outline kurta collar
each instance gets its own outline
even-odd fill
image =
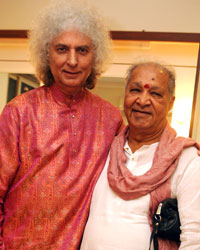
[[[146,144],[140,147],[137,151],[143,151],[141,150],[152,148],[157,147],[158,143],[159,142],[157,142],[147,145]],[[133,155],[135,153],[132,153],[132,151],[128,143],[128,139],[127,141],[126,139],[124,147],[124,151],[129,155]]]
[[[68,104],[66,95],[57,87],[55,83],[53,83],[49,88],[54,98],[58,103],[72,106],[73,105],[77,104],[79,102],[84,98],[86,91],[85,89],[82,89],[76,96],[72,98],[70,104]]]

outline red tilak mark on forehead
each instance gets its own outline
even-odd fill
[[[150,87],[150,85],[148,84],[144,84],[144,88],[149,89]]]

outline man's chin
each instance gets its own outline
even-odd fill
[[[152,127],[152,123],[151,121],[147,121],[147,119],[132,119],[127,122],[132,125],[132,127],[144,129],[148,129],[148,128]]]

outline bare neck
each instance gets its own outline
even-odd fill
[[[75,97],[76,96],[81,92],[83,88],[81,86],[77,88],[62,86],[63,85],[57,85],[62,93],[65,95],[67,105],[68,104],[72,103],[71,102]]]
[[[133,153],[137,150],[144,145],[150,145],[154,143],[159,141],[162,134],[164,130],[164,127],[163,129],[159,131],[154,131],[156,132],[149,134],[151,133],[145,133],[143,130],[142,132],[136,131],[131,130],[131,127],[129,132],[128,139],[128,143]]]

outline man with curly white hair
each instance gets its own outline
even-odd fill
[[[98,76],[103,72],[106,59],[109,53],[109,34],[100,15],[88,3],[77,1],[57,0],[49,5],[40,13],[29,32],[31,57],[35,66],[37,78],[45,85],[18,96],[6,105],[0,117],[0,198],[1,208],[0,212],[1,228],[0,249],[25,250],[74,250],[78,249],[88,215],[91,197],[94,186],[103,168],[113,139],[123,126],[123,121],[119,110],[106,101],[88,91],[94,87]]]

